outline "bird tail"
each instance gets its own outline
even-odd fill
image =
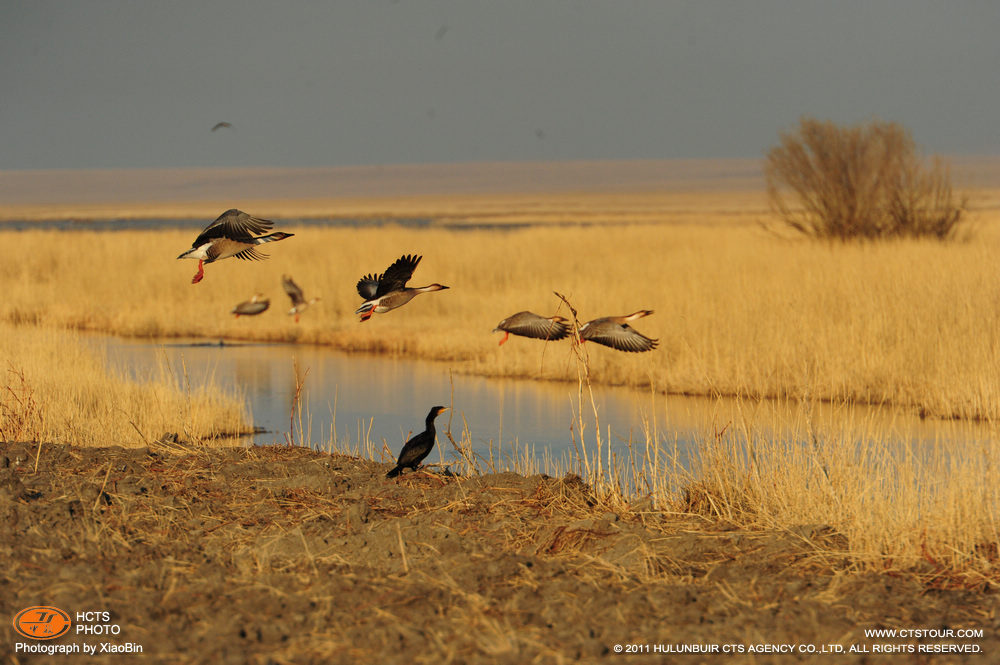
[[[369,301],[362,304],[355,312],[355,314],[361,314],[372,311],[376,305],[375,301]]]
[[[386,478],[393,478],[397,476],[401,473],[403,467],[397,466],[391,470],[386,474]]]
[[[255,239],[255,244],[263,244],[269,242],[282,240],[289,237],[295,235],[291,233],[279,232],[275,232],[268,235],[263,236]]]

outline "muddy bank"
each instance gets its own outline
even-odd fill
[[[846,573],[844,560],[822,552],[842,551],[849,545],[828,529],[811,525],[789,532],[739,532],[692,517],[609,510],[595,504],[579,479],[493,475],[462,479],[421,473],[385,481],[386,465],[299,448],[193,449],[173,445],[140,450],[43,446],[35,473],[35,446],[0,443],[0,526],[3,530],[0,601],[7,628],[0,632],[0,651],[8,662],[357,663],[703,662],[713,657],[655,652],[688,646],[737,652],[724,662],[990,662],[1000,650],[1000,604],[992,591],[930,590],[911,577]],[[65,636],[42,642],[20,637],[10,626],[18,611],[36,605],[54,606],[79,619]],[[118,653],[54,656],[17,652],[17,643],[37,645],[140,645],[142,657]],[[865,637],[866,628],[928,629],[940,633],[892,638]],[[614,645],[642,645],[649,655],[616,654]],[[982,629],[982,636],[944,638],[946,631]],[[845,652],[824,657],[807,653],[834,644]],[[902,649],[903,655],[872,653],[883,645]],[[79,625],[89,630],[118,633],[76,634]]]

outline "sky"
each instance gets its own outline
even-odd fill
[[[1000,153],[1000,4],[991,0],[946,2],[911,0],[816,2],[807,0],[724,2],[701,1],[391,0],[260,2],[254,0],[90,1],[0,0],[0,169],[44,169],[267,166],[292,167],[472,162],[760,157],[805,115],[847,124],[877,119],[901,122],[926,151],[952,155]],[[221,120],[233,126],[210,131]]]

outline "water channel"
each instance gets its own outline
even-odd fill
[[[578,384],[490,378],[453,373],[448,364],[366,354],[352,354],[314,346],[220,342],[144,342],[102,337],[110,362],[140,376],[165,361],[175,374],[197,383],[209,378],[224,389],[244,395],[254,424],[263,431],[247,439],[256,445],[283,444],[294,434],[294,441],[327,450],[332,441],[355,443],[367,436],[381,448],[382,442],[395,452],[410,435],[422,430],[425,416],[432,405],[454,405],[438,421],[439,433],[450,423],[457,440],[467,426],[475,452],[485,457],[512,451],[517,444],[532,451],[541,466],[544,459],[570,461],[580,437]],[[678,451],[679,462],[685,466],[699,443],[719,432],[751,426],[757,435],[802,436],[804,418],[821,435],[903,442],[923,447],[993,439],[988,425],[959,421],[925,420],[903,410],[865,406],[810,405],[780,402],[657,395],[621,387],[598,387],[593,391],[603,440],[622,455],[630,444],[643,449],[649,432],[655,431],[657,440]],[[594,414],[587,395],[583,405],[584,437],[589,446],[594,444]],[[301,418],[291,411],[298,383],[300,387]],[[442,446],[445,461],[456,458],[446,446]]]

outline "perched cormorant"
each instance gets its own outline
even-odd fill
[[[406,442],[399,455],[396,466],[386,474],[386,478],[392,478],[401,474],[404,468],[415,469],[426,457],[431,451],[435,442],[436,432],[434,424],[434,419],[449,407],[435,406],[429,412],[426,419],[426,429]]]

